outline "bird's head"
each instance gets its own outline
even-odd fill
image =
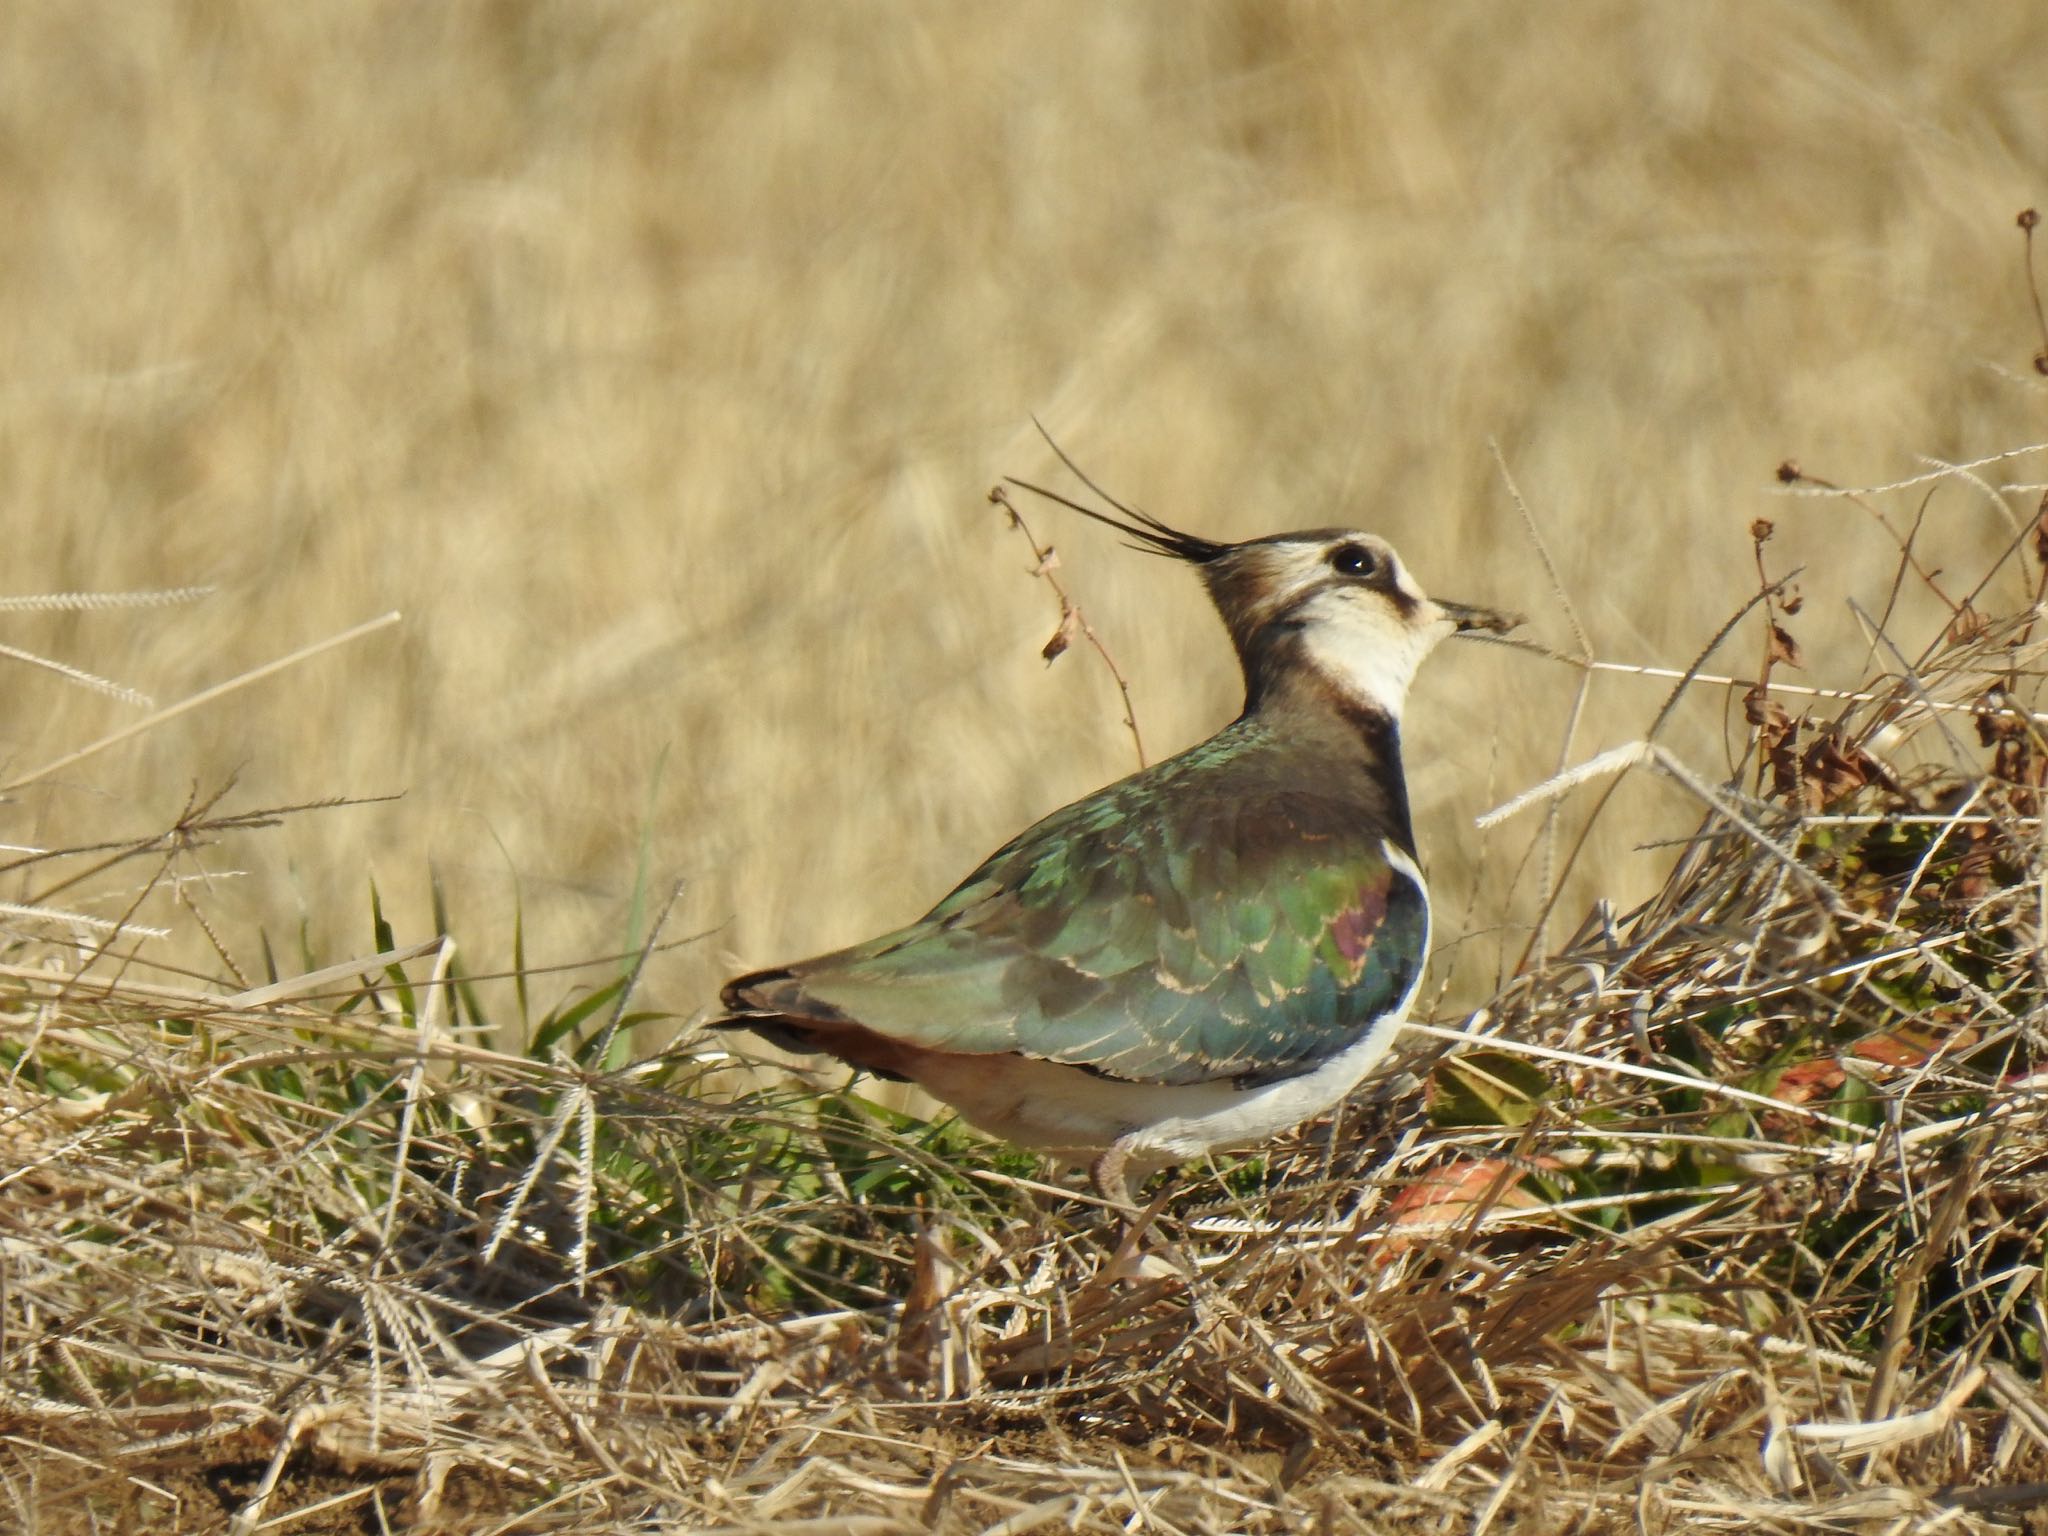
[[[1427,597],[1388,542],[1364,531],[1330,528],[1283,533],[1231,544],[1181,532],[1143,512],[1123,507],[1119,518],[1058,498],[1071,508],[1128,534],[1140,549],[1173,557],[1197,567],[1231,635],[1243,666],[1250,705],[1288,673],[1307,668],[1343,697],[1398,722],[1416,669],[1441,640],[1458,633],[1506,633],[1522,621],[1514,614]]]

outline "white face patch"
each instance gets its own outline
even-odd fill
[[[1324,532],[1240,545],[1209,574],[1212,593],[1243,655],[1270,625],[1284,622],[1304,661],[1345,696],[1398,722],[1408,689],[1424,657],[1456,627],[1454,620],[1426,597],[1389,544],[1365,532]]]
[[[1331,587],[1309,600],[1302,610],[1301,644],[1308,660],[1333,684],[1359,703],[1378,709],[1398,724],[1409,688],[1423,659],[1456,628],[1453,621],[1417,590],[1397,566],[1397,583],[1417,606],[1405,614],[1392,596],[1363,586]]]

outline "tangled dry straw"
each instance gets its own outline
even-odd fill
[[[1547,815],[1625,768],[1671,777],[1701,808],[1656,897],[1626,916],[1596,909],[1568,942],[1530,957],[1434,1062],[1262,1158],[1180,1178],[1136,1235],[1031,1164],[827,1089],[730,1093],[731,1061],[687,1031],[667,1054],[629,1062],[635,956],[579,979],[467,977],[447,937],[289,976],[169,985],[138,979],[134,933],[83,914],[138,866],[175,883],[187,852],[263,821],[199,806],[161,837],[19,858],[0,993],[1,1500],[19,1530],[749,1531],[1983,1531],[2040,1528],[2048,1497],[2048,1399],[2041,1391],[2048,1187],[2042,802],[2048,745],[2038,701],[2048,523],[2018,518],[2011,546],[1967,599],[1899,532],[1901,584],[1938,598],[1939,632],[1909,656],[1894,623],[1872,627],[1868,684],[1831,699],[1788,690],[1800,605],[1756,528],[1760,594],[1730,633],[1765,636],[1763,686],[1735,695],[1744,746],[1731,770],[1709,773],[1660,744],[1662,725],[1508,809]],[[1673,700],[1725,690],[1693,668]],[[202,891],[179,886],[182,912],[203,926]],[[2022,572],[2032,598],[1992,607]]]

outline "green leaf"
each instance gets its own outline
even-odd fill
[[[400,966],[394,963],[385,968],[401,1009],[402,1016],[409,1025],[419,1017],[417,1000],[409,978]],[[383,913],[379,891],[373,877],[370,886],[372,909],[374,947],[379,952],[389,951],[397,947],[393,928]]]
[[[557,1042],[574,1031],[578,1026],[615,999],[625,984],[624,978],[619,978],[592,992],[579,1001],[544,1020],[534,1035],[526,1054],[536,1059],[545,1058]]]
[[[1431,1075],[1429,1108],[1433,1122],[1443,1126],[1520,1126],[1530,1121],[1543,1101],[1556,1092],[1546,1073],[1524,1057],[1500,1051],[1477,1050],[1446,1058]]]

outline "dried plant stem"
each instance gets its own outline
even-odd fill
[[[1593,826],[1615,792],[1617,783],[1610,783],[1602,791],[1592,814],[1586,819],[1542,903],[1516,968],[1519,972],[1530,965],[1534,957],[1537,934],[1542,934],[1562,893],[1566,876],[1574,869],[1590,838]],[[1746,600],[1723,624],[1696,655],[1691,666],[1684,671],[1649,726],[1644,739],[1651,742],[1661,732],[1708,658],[1715,654],[1742,621],[1769,593],[1763,593]]]
[[[132,738],[178,716],[205,705],[236,690],[290,668],[313,657],[352,642],[400,621],[401,615],[394,610],[203,690],[1,785],[0,794],[17,790]]]
[[[210,586],[103,593],[83,592],[0,596],[0,612],[87,612],[119,609],[169,606],[196,601],[211,595],[216,589]]]
[[[1928,1226],[1899,1269],[1883,1343],[1865,1401],[1864,1415],[1867,1420],[1882,1420],[1891,1413],[1900,1363],[1911,1344],[1911,1335],[1929,1272],[1944,1259],[1963,1210],[1975,1188],[1977,1171],[1983,1165],[1978,1153],[1988,1133],[1980,1130],[1960,1138],[1957,1154],[1950,1161],[1950,1181],[1939,1199]]]
[[[2037,372],[2048,373],[2048,313],[2044,313],[2039,284],[2034,263],[2034,232],[2041,220],[2038,211],[2031,207],[2022,210],[2015,220],[2023,233],[2024,247],[2024,267],[2028,294],[2041,346],[2035,355],[2034,364]]]
[[[1136,718],[1128,681],[1109,650],[1057,575],[1058,556],[1051,545],[1041,545],[1003,486],[992,487],[987,499],[1004,510],[1011,526],[1018,530],[1032,548],[1034,563],[1032,574],[1047,581],[1060,603],[1060,625],[1042,653],[1050,664],[1066,647],[1070,633],[1077,631],[1099,656],[1115,682],[1122,703],[1124,723],[1131,736],[1140,770],[1147,766],[1148,759]]]
[[[154,701],[147,695],[84,670],[16,647],[0,644],[0,656],[50,671],[77,685],[143,708],[151,707]]]
[[[1856,487],[1839,485],[1805,474],[1796,466],[1787,464],[1780,472],[1780,483],[1770,489],[1776,494],[1796,498],[1844,499],[1880,495],[1924,486],[1953,478],[1958,471],[1979,469],[2038,453],[2048,452],[2048,442],[2038,442],[1955,464],[1944,464],[1940,469],[1886,483]]]
[[[1511,473],[1497,441],[1488,442],[1499,473],[1531,544],[1535,548],[1552,592],[1566,618],[1576,646],[1576,654],[1568,659],[1583,669],[1559,739],[1555,772],[1567,770],[1590,697],[1594,654],[1590,638],[1524,496]],[[1524,950],[1524,958],[1548,953],[1548,927],[1558,893],[1557,866],[1561,806],[1554,802],[1547,810],[1539,837],[1542,851],[1541,885],[1544,893],[1541,913]]]
[[[1689,678],[1692,683],[1746,689],[1765,686],[1752,679],[1703,673],[1686,673],[1674,668],[1605,661],[1580,662],[1560,655],[1557,659],[1595,671],[1673,680]],[[1841,702],[1894,705],[1905,702],[1890,694],[1792,684],[1774,679],[1767,684],[1769,692]],[[1949,702],[1920,696],[1910,701],[1914,706],[1930,711],[1974,715],[1982,710],[1980,704]],[[2026,712],[2024,717],[2048,725],[2048,712]]]
[[[1602,1059],[1529,1042],[1475,1034],[1410,1021],[1405,1027],[1408,1032],[1467,1046],[1483,1045],[1488,1049],[1684,1088],[1706,1096],[1782,1114],[1789,1113],[1865,1139],[1875,1139],[1872,1132],[1847,1120],[1725,1084],[1612,1059]]]

